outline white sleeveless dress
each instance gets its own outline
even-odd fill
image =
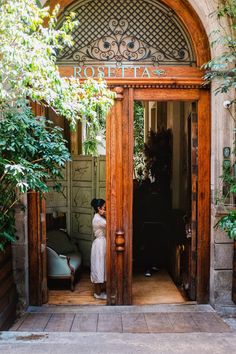
[[[91,253],[91,275],[90,275],[92,284],[93,283],[104,283],[106,280],[106,219],[101,216],[97,213],[94,216],[92,223],[93,231],[95,239],[92,244]]]

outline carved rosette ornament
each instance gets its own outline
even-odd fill
[[[114,88],[114,93],[115,91],[116,95],[115,99],[118,101],[119,101],[123,100],[123,96],[124,88],[120,86],[118,86]]]

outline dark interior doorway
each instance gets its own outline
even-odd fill
[[[177,102],[135,101],[134,106],[134,152],[133,227],[133,282],[135,289],[133,284],[133,303],[142,304],[149,303],[182,302],[188,300],[191,243],[190,239],[191,233],[191,193],[192,189],[191,182],[191,132],[189,128],[193,106],[192,102]],[[138,281],[142,284],[137,292]]]

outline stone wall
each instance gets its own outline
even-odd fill
[[[233,242],[228,238],[226,234],[218,229],[213,228],[217,220],[218,219],[213,216],[212,219],[212,233],[214,237],[211,244],[211,267],[210,290],[211,288],[210,297],[210,301],[212,305],[216,307],[221,306],[228,306],[234,305],[232,301],[232,279],[233,257]]]
[[[228,111],[224,108],[223,103],[229,96],[221,94],[215,95],[216,84],[212,84],[212,107],[211,152],[211,193],[212,197],[211,212],[211,256],[210,279],[210,303],[216,307],[233,305],[232,298],[232,279],[233,257],[233,242],[222,232],[213,228],[217,221],[216,195],[221,188],[219,177],[222,173],[223,151],[223,147],[228,146],[233,147],[233,135],[234,123]],[[220,29],[215,16],[210,16],[217,8],[219,1],[211,0],[190,0],[190,2],[198,14],[202,22],[209,37],[209,41],[211,41],[211,33],[215,30]],[[212,48],[212,57],[221,54],[222,48]],[[224,22],[224,29],[229,30],[228,22]]]

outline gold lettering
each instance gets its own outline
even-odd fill
[[[74,67],[74,76],[77,77],[81,78],[81,72],[82,68],[80,67]]]
[[[126,77],[125,76],[125,73],[126,67],[122,66],[121,68],[122,72],[122,78]]]
[[[85,77],[83,78],[93,77],[91,78],[98,77],[105,78],[105,77],[109,78],[120,77],[124,78],[128,75],[128,71],[127,70],[131,71],[131,76],[133,72],[133,77],[136,78],[140,77],[143,78],[150,78],[151,74],[156,75],[160,76],[162,72],[157,69],[156,67],[154,71],[153,69],[148,67],[134,66],[132,67],[123,65],[118,70],[115,66],[109,65],[107,66],[88,66],[82,67],[78,66],[78,67],[74,66],[74,76],[80,78]]]
[[[115,67],[108,66],[108,77],[115,77]]]
[[[134,70],[134,78],[137,78],[137,70],[141,68],[139,67],[135,67],[133,68]]]
[[[100,77],[104,78],[105,74],[104,71],[104,67],[102,66],[100,67],[98,67],[98,77]]]
[[[87,79],[87,77],[92,77],[93,78],[95,73],[94,68],[92,66],[88,66],[84,68],[84,75]],[[88,75],[87,71],[90,70],[91,71],[91,75]]]
[[[141,78],[142,76],[142,78],[146,76],[146,77],[150,78],[150,74],[148,69],[146,66],[143,71]]]

